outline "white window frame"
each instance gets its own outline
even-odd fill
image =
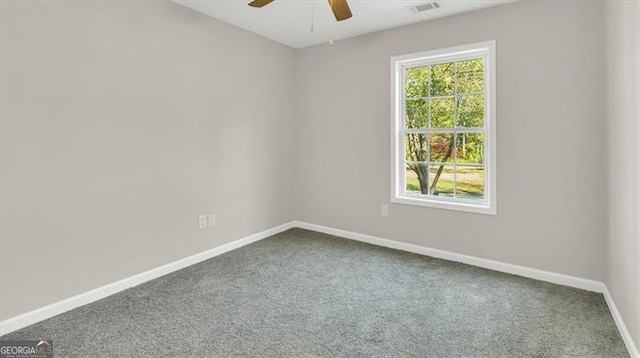
[[[496,146],[496,77],[495,40],[392,57],[391,62],[391,202],[395,203],[494,215],[497,215]],[[435,196],[416,193],[406,192],[405,141],[405,97],[404,74],[406,68],[458,61],[480,57],[484,58],[485,107],[484,130],[484,147],[485,155],[484,159],[485,185],[484,200],[477,200]]]

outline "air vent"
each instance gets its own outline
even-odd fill
[[[415,6],[409,8],[412,12],[417,13],[418,13],[430,10],[437,9],[440,7],[440,4],[436,2],[431,2],[427,3]]]

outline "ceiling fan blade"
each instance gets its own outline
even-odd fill
[[[272,2],[274,0],[255,0],[248,4],[250,6],[259,8],[264,6]]]
[[[348,5],[347,0],[328,0],[329,2],[335,17],[337,21],[345,20],[352,17],[352,14]]]

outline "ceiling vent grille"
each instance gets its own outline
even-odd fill
[[[437,2],[430,2],[428,3],[427,3],[411,7],[410,6],[410,10],[414,13],[418,13],[426,11],[440,8],[440,4]]]

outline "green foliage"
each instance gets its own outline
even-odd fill
[[[428,113],[427,100],[423,99],[417,99],[415,100],[407,100],[405,105],[407,114],[405,123],[406,127],[414,129],[427,127]]]
[[[433,98],[430,101],[431,116],[430,117],[430,128],[454,128],[454,110],[455,104],[453,95],[449,97],[445,97]]]
[[[483,92],[484,80],[484,62],[480,59],[473,59],[475,60],[461,61],[457,63],[457,91],[459,94],[472,93],[479,93]]]
[[[419,98],[426,97],[428,92],[428,66],[426,67],[421,67],[409,68],[406,70],[405,83],[405,90],[406,98]]]
[[[484,95],[467,95],[458,97],[458,118],[457,125],[460,127],[483,127],[484,123]]]
[[[484,135],[480,133],[460,133],[456,135],[456,162],[461,164],[466,163],[482,164],[484,156]]]
[[[430,93],[432,97],[433,96],[454,95],[454,84],[455,68],[454,63],[442,63],[444,64],[430,65],[431,73],[430,77],[431,81]]]
[[[456,181],[456,196],[466,198],[482,198],[484,195],[484,170],[480,168],[463,167],[458,169],[457,174],[458,178]],[[450,167],[445,167],[443,174],[437,184],[437,188],[433,194],[441,196],[453,196],[454,190],[453,169]],[[420,184],[414,172],[407,172],[406,190],[412,192],[421,192]],[[438,168],[431,167],[431,178]]]

